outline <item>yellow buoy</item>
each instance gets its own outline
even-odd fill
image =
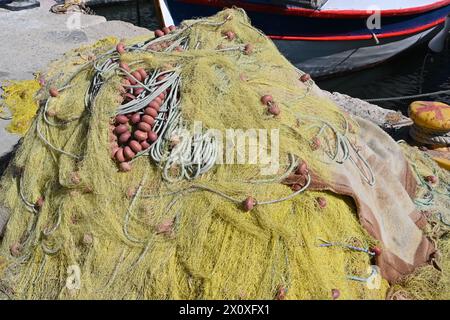
[[[450,160],[445,158],[435,157],[432,159],[442,168],[448,170],[450,170]]]
[[[416,101],[411,104],[409,110],[409,116],[414,122],[417,127],[439,132],[450,132],[450,106],[444,103],[439,102],[427,101]]]

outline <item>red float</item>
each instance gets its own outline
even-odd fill
[[[252,210],[256,204],[256,200],[252,197],[251,196],[247,198],[246,198],[243,203],[243,209],[248,212]]]

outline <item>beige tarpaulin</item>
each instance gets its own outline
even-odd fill
[[[417,267],[427,263],[435,249],[430,241],[426,239],[420,227],[425,223],[421,214],[417,211],[412,199],[415,194],[416,182],[411,170],[398,144],[383,131],[372,123],[360,118],[356,119],[361,127],[357,144],[361,153],[371,167],[376,182],[371,185],[366,181],[361,173],[362,163],[358,163],[355,150],[350,156],[355,162],[348,160],[341,164],[332,163],[333,181],[330,183],[325,183],[315,175],[311,188],[318,190],[327,190],[352,197],[355,201],[358,211],[360,222],[372,236],[383,243],[383,253],[376,260],[381,269],[383,277],[392,282],[410,273]],[[295,177],[291,177],[284,182],[290,184],[298,182]]]

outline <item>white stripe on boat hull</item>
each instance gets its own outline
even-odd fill
[[[425,41],[429,41],[437,32],[436,27],[412,36],[380,39],[380,44],[376,45],[375,40],[370,41],[366,40],[354,41],[301,41],[279,40],[274,41],[279,49],[286,57],[289,60],[300,69],[316,77],[321,76],[325,76],[353,71],[377,64],[389,59],[402,52],[416,45]]]

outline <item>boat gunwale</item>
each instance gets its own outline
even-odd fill
[[[272,5],[257,4],[240,1],[233,1],[233,4],[226,0],[176,0],[185,3],[210,6],[217,7],[221,7],[233,5],[251,11],[276,13],[286,15],[291,15],[304,16],[322,19],[327,19],[332,18],[337,19],[360,18],[366,18],[372,16],[375,10],[342,10],[336,9],[320,10],[297,7],[283,7]],[[441,0],[431,4],[407,8],[397,9],[390,9],[380,10],[380,14],[385,17],[415,15],[435,10],[450,5],[450,0]]]

